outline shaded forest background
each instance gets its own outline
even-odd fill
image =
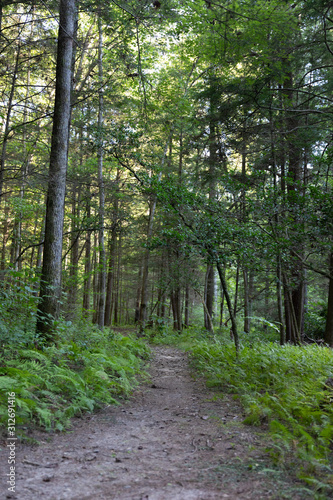
[[[65,1],[59,2],[13,2],[9,0],[1,3],[0,75],[2,132],[0,176],[1,278],[0,331],[2,343],[55,341],[67,327],[84,319],[100,326],[137,324],[141,332],[148,326],[179,331],[194,324],[207,330],[230,329],[237,346],[239,333],[271,329],[281,343],[321,339],[333,346],[332,144],[333,18],[331,1],[315,0],[305,2],[271,1],[135,1],[102,3]],[[56,52],[62,38],[71,69],[67,90],[70,107],[68,157],[64,143],[60,163],[66,199],[53,218],[54,234],[46,223],[47,206],[54,204],[52,130],[60,106],[66,106],[64,90],[54,105],[60,60]],[[52,268],[53,258],[46,246],[48,239],[60,247],[60,266]]]

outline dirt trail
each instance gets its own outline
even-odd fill
[[[264,452],[264,440],[252,429],[241,424],[243,416],[237,402],[226,396],[223,400],[214,398],[214,392],[206,389],[202,382],[194,380],[191,376],[186,355],[176,349],[157,346],[150,370],[151,381],[139,389],[129,401],[120,407],[111,406],[93,415],[74,420],[72,432],[54,436],[50,442],[46,442],[37,447],[18,445],[17,480],[16,495],[9,493],[6,497],[27,500],[45,499],[50,500],[81,500],[92,499],[143,500],[278,499],[287,498],[309,498],[297,495],[295,485],[283,474],[273,468]]]

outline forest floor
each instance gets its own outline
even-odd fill
[[[187,355],[175,348],[164,347],[153,347],[154,354],[149,369],[150,379],[138,388],[130,399],[120,406],[109,406],[94,414],[73,419],[73,425],[69,432],[58,434],[36,433],[35,437],[40,441],[39,446],[17,443],[16,494],[8,492],[2,498],[62,500],[114,499],[119,500],[178,500],[245,499],[300,499],[309,498],[300,484],[292,479],[285,471],[273,466],[265,449],[270,440],[264,429],[251,428],[240,423],[244,417],[241,406],[229,395],[224,395],[221,399],[216,391],[207,389],[203,381],[194,377],[188,365]],[[7,463],[1,460],[1,479],[5,478]]]

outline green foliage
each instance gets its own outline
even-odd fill
[[[323,339],[324,337],[326,321],[327,313],[327,304],[323,301],[318,301],[315,303],[310,304],[305,314],[305,333],[310,337],[318,339]]]
[[[0,283],[0,341],[1,345],[6,344],[14,344],[12,345],[24,344],[32,340],[32,336],[31,332],[35,321],[38,296],[36,288],[38,279],[31,270],[25,269],[19,272],[11,270],[7,272],[5,277]]]
[[[145,375],[142,371],[142,360],[148,358],[149,350],[143,342],[134,338],[115,335],[111,332],[103,332],[80,325],[79,335],[74,331],[67,334],[67,339],[56,346],[46,347],[41,351],[32,347],[15,349],[11,346],[5,347],[1,358],[0,379],[0,423],[5,426],[7,422],[7,393],[16,392],[16,417],[19,431],[21,427],[31,421],[47,429],[62,430],[69,425],[70,418],[85,411],[91,411],[107,403],[116,403],[118,399],[129,394],[137,383],[139,375]]]
[[[244,423],[252,425],[268,424],[275,443],[270,451],[273,458],[281,464],[296,458],[300,461],[297,465],[300,477],[313,485],[315,476],[328,490],[329,476],[332,472],[329,466],[330,450],[333,434],[333,391],[331,384],[333,373],[333,354],[330,349],[313,345],[300,347],[289,345],[280,346],[276,343],[244,342],[240,350],[239,359],[236,360],[234,347],[229,340],[221,338],[204,338],[200,331],[197,335],[193,329],[178,337],[174,336],[171,343],[185,346],[190,352],[192,365],[205,376],[208,386],[223,388],[223,390],[237,395],[244,407],[245,415]],[[163,340],[170,341],[170,335]]]

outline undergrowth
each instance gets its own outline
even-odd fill
[[[234,395],[243,404],[245,415],[244,423],[251,425],[267,425],[274,439],[270,454],[277,463],[284,464],[288,463],[298,472],[298,476],[319,491],[325,494],[333,490],[333,474],[331,469],[333,428],[333,354],[331,349],[314,345],[304,345],[300,347],[291,345],[280,346],[277,342],[264,342],[254,337],[243,338],[238,359],[236,359],[234,344],[225,336],[208,336],[202,331],[190,329],[179,335],[164,333],[151,336],[153,342],[177,345],[189,351],[192,365],[205,377],[208,386],[219,388]]]
[[[103,332],[90,326],[82,324],[78,327],[68,327],[63,333],[61,341],[55,346],[36,349],[32,343],[8,344],[2,346],[0,361],[0,425],[4,431],[7,423],[8,393],[15,392],[17,433],[18,437],[24,437],[24,427],[34,424],[46,429],[64,430],[69,424],[70,418],[85,411],[91,411],[108,403],[115,403],[122,397],[128,395],[144,374],[142,361],[149,356],[149,350],[143,341],[130,336],[125,336],[108,331]]]

